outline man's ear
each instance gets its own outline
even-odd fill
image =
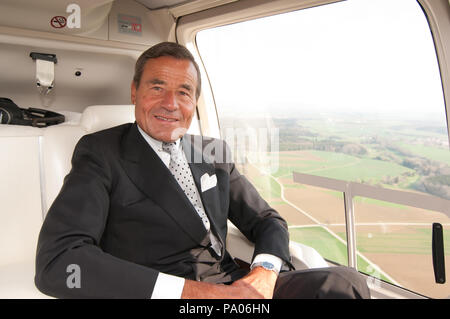
[[[136,98],[136,86],[134,81],[132,81],[131,86],[131,100],[132,104],[135,104]]]

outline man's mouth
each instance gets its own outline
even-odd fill
[[[155,115],[155,119],[156,117],[157,119],[169,122],[173,122],[178,121],[178,120],[174,118],[170,118],[161,116]]]

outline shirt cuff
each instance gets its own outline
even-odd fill
[[[260,254],[256,255],[252,263],[251,269],[253,265],[254,264],[258,262],[269,262],[273,264],[275,269],[278,272],[280,272],[283,262],[282,259],[276,256],[269,254]]]
[[[159,272],[152,294],[151,299],[181,299],[181,297],[185,282],[184,278],[171,275]]]

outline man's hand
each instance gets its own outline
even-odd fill
[[[255,267],[250,273],[241,279],[233,283],[231,286],[242,289],[244,291],[248,291],[249,296],[243,298],[254,298],[250,296],[252,295],[259,299],[272,299],[275,285],[278,276],[274,271],[268,270],[261,267]]]
[[[259,267],[255,267],[248,275],[230,285],[221,285],[187,280],[186,279],[181,298],[184,299],[265,299],[271,299],[273,296],[273,292],[277,278],[277,276],[275,272]]]

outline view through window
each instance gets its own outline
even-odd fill
[[[231,146],[240,171],[248,177],[272,207],[276,208],[288,221],[291,239],[312,246],[331,263],[348,265],[343,193],[293,182],[293,172],[308,174],[450,199],[450,157],[442,87],[432,35],[420,5],[414,0],[349,0],[341,2],[202,31],[197,34],[197,45],[212,84],[222,135]],[[444,228],[446,271],[450,274],[450,216],[442,213],[356,196],[354,203],[358,270],[386,281],[431,297],[449,297],[450,284],[435,284],[431,254],[431,224],[438,221]],[[248,138],[242,143],[238,142],[243,136]]]

